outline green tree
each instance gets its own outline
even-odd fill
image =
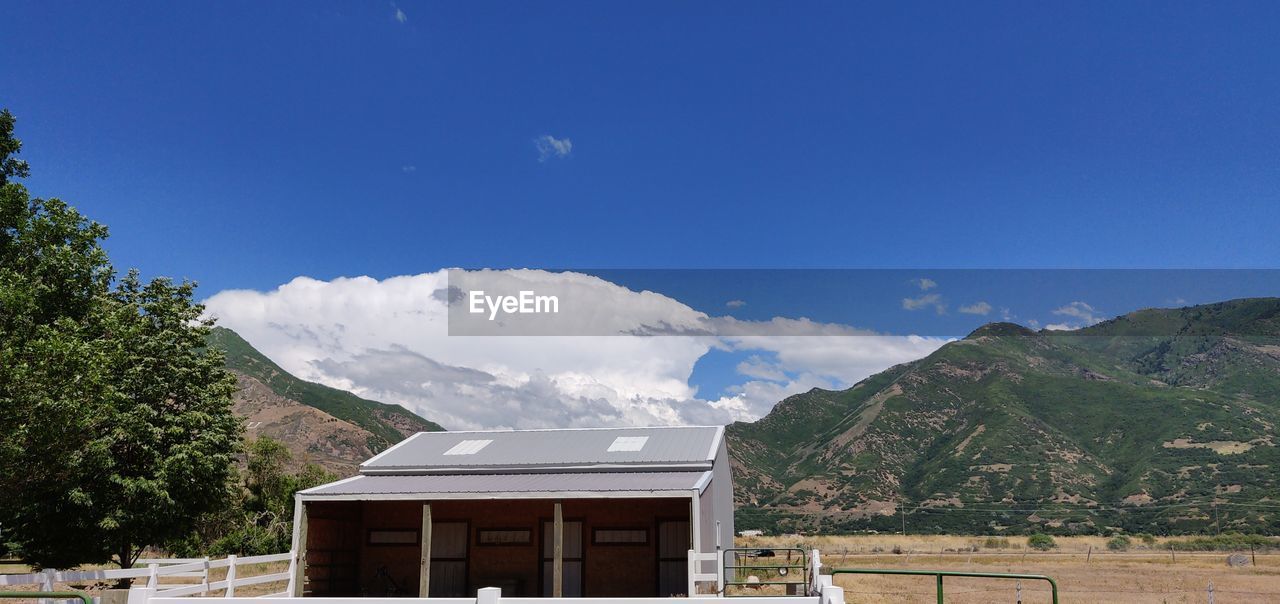
[[[1029,536],[1028,541],[1028,546],[1034,549],[1045,551],[1052,549],[1056,547],[1056,543],[1052,536],[1041,533],[1036,533]]]
[[[250,510],[260,512],[269,512],[277,515],[287,511],[287,515],[291,515],[294,489],[294,477],[288,474],[286,466],[291,460],[292,455],[282,442],[266,436],[262,436],[253,441],[248,447],[246,487],[250,495],[245,507]]]
[[[336,476],[316,464],[306,463],[296,474],[288,471],[293,456],[282,443],[265,435],[248,443],[243,488],[233,508],[206,515],[193,532],[167,544],[171,551],[183,556],[238,554],[249,555],[277,553],[288,550],[291,546],[294,495],[301,490],[336,480]]]
[[[33,198],[16,179],[28,175],[27,165],[14,157],[22,145],[13,135],[13,116],[0,111],[0,426],[0,490],[0,522],[26,559],[41,566],[63,566],[112,560],[129,567],[143,548],[189,532],[196,518],[227,504],[241,428],[230,407],[234,378],[223,368],[221,354],[203,347],[212,322],[200,319],[203,308],[194,302],[194,284],[157,279],[144,284],[133,271],[113,286],[114,272],[101,243],[108,231],[60,200]]]

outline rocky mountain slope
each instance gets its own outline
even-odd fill
[[[299,379],[280,368],[233,331],[223,328],[215,328],[209,339],[210,346],[223,350],[226,355],[226,365],[237,377],[239,388],[234,399],[234,412],[245,420],[246,436],[251,439],[263,435],[282,441],[293,454],[295,465],[307,462],[317,463],[343,477],[354,474],[359,463],[410,435],[420,431],[438,431],[444,428],[401,407],[360,398],[348,392]]]
[[[1169,532],[1209,528],[1280,531],[1280,326],[1280,298],[1240,300],[1173,310],[1143,310],[1075,332],[1036,332],[1008,323],[990,324],[920,360],[892,368],[841,392],[815,390],[786,399],[758,422],[733,424],[729,429],[741,528],[847,530],[988,531],[1035,529],[1092,532],[1108,525],[1134,531]]]

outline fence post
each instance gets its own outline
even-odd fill
[[[201,594],[207,596],[209,591],[210,558],[206,555],[203,559],[202,578],[204,590]]]
[[[1015,604],[1022,604],[1022,590],[1021,581],[1017,579],[1015,586],[1015,593],[1016,597]]]
[[[286,597],[297,597],[295,590],[295,581],[298,579],[295,570],[298,559],[297,554],[297,550],[291,550],[289,563],[288,570],[290,577],[288,581],[286,591],[290,595]]]
[[[237,576],[236,561],[236,555],[228,555],[227,560],[228,564],[227,569],[226,579],[227,586],[225,590],[224,597],[234,597],[236,574]]]
[[[1091,559],[1092,548],[1091,544],[1088,548],[1087,556],[1086,559],[1086,563],[1089,563]]]
[[[820,550],[816,548],[811,551],[810,563],[811,567],[810,590],[810,595],[818,594],[820,590],[820,573],[822,565],[820,555]]]
[[[487,587],[485,588],[480,588],[477,592],[476,604],[499,604],[501,600],[501,589],[496,587]]]
[[[159,563],[150,563],[148,566],[149,573],[146,587],[151,588],[158,588]]]
[[[128,592],[127,604],[148,604],[149,600],[155,594],[156,589],[151,587],[133,587]]]
[[[725,589],[724,560],[724,555],[725,553],[723,549],[717,549],[715,563],[716,567],[715,571],[717,576],[716,583],[716,594],[722,594]],[[688,594],[691,596],[694,594]]]
[[[696,594],[696,582],[695,575],[699,567],[696,556],[697,554],[696,550],[689,549],[687,559],[688,565],[687,596],[692,597]]]
[[[1208,604],[1215,604],[1215,597],[1213,583],[1210,578],[1208,585],[1208,590],[1207,595],[1208,593]]]
[[[41,576],[40,584],[43,591],[50,592],[54,590],[54,582],[56,573],[56,569],[44,569],[40,572]],[[41,599],[37,602],[40,604],[52,604],[52,600],[46,599]]]
[[[944,604],[945,598],[944,599],[943,575],[940,573],[936,575],[937,604]]]

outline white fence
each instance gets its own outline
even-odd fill
[[[293,553],[289,552],[280,554],[241,557],[229,556],[225,559],[196,558],[182,559],[140,559],[138,563],[147,565],[128,569],[114,569],[75,571],[48,569],[40,572],[16,575],[0,575],[0,586],[25,585],[38,585],[41,591],[53,591],[56,583],[69,584],[126,579],[135,580],[135,587],[131,589],[130,600],[135,600],[134,590],[147,589],[148,596],[169,597],[207,595],[211,592],[225,590],[225,597],[233,598],[237,587],[292,580]],[[283,572],[243,577],[239,576],[238,567],[273,562],[290,562],[290,569]],[[227,568],[226,578],[218,581],[210,581],[210,569]],[[283,597],[289,595],[290,589],[286,588],[266,597]],[[171,578],[192,579],[196,581],[160,582]],[[145,589],[138,586],[141,579],[145,579]]]
[[[306,598],[306,604],[392,604],[604,604],[608,603],[629,604],[662,604],[706,602],[708,598],[660,598],[656,597],[640,598],[563,598],[503,597],[499,588],[481,588],[475,598]],[[818,596],[751,596],[731,598],[734,604],[821,604],[843,604],[843,599],[823,599]],[[280,598],[233,598],[222,602],[226,604],[298,604],[298,599]],[[150,600],[148,604],[193,604],[193,600],[185,598],[167,598],[157,597]]]
[[[280,554],[242,557],[230,556],[225,559],[155,559],[139,560],[147,567],[90,571],[48,571],[23,575],[0,575],[0,585],[34,584],[50,592],[55,584],[122,579],[146,579],[129,590],[128,604],[196,604],[212,592],[223,592],[219,601],[224,604],[298,604],[297,598],[292,598],[295,559],[292,552]],[[674,602],[701,602],[721,596],[724,585],[722,553],[697,553],[689,551],[689,594],[696,594],[697,583],[713,583],[715,594],[674,598],[549,598],[503,597],[499,588],[481,588],[475,598],[307,598],[307,604],[370,604],[601,604],[608,602],[631,604],[670,604]],[[746,596],[733,598],[735,604],[844,604],[843,591],[832,584],[830,575],[820,575],[821,563],[816,549],[811,558],[810,594],[793,596]],[[236,597],[236,588],[272,582],[286,582],[287,587],[280,592],[254,598]],[[282,572],[244,577],[238,575],[238,566],[289,561],[288,569]],[[227,568],[226,578],[216,581],[210,581],[210,569]],[[716,564],[715,572],[704,572],[708,563]],[[174,578],[190,580],[173,583]]]

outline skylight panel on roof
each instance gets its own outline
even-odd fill
[[[458,443],[442,454],[447,456],[452,455],[471,455],[476,453],[483,449],[494,441],[491,439],[483,439],[479,440],[465,440]]]
[[[608,448],[606,452],[634,452],[641,451],[645,445],[649,437],[647,436],[641,436],[639,437],[617,437]]]

